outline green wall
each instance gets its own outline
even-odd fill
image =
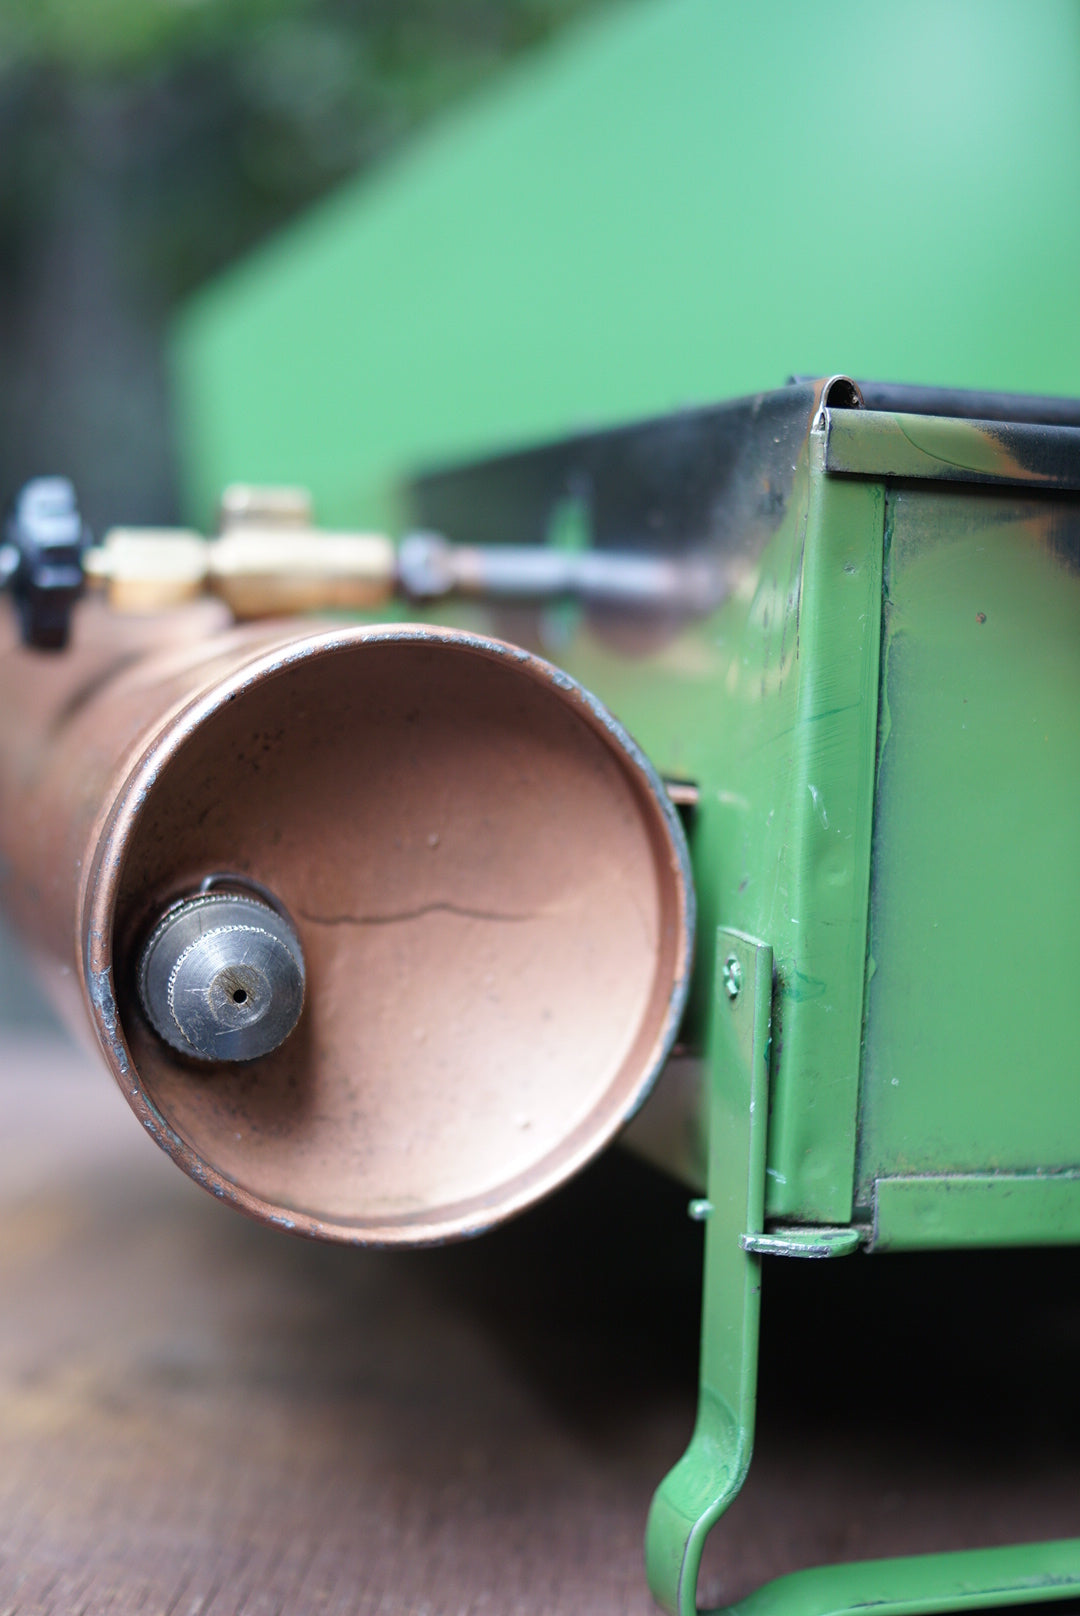
[[[792,372],[846,371],[877,379],[1067,393],[1080,391],[1080,6],[1071,0],[911,0],[904,4],[779,0],[642,0],[613,6],[507,75],[496,89],[420,137],[406,155],[333,197],[196,298],[179,321],[173,348],[184,477],[191,515],[206,521],[219,488],[230,479],[306,482],[325,522],[391,520],[386,491],[403,469],[778,385]]]

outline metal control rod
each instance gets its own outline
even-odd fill
[[[397,555],[398,582],[405,593],[415,599],[437,598],[454,593],[501,600],[542,600],[570,596],[589,602],[628,606],[694,609],[718,604],[717,569],[702,559],[678,560],[654,556],[592,550],[573,552],[530,546],[458,546],[435,534],[414,534],[403,539]]]

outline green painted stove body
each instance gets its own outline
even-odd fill
[[[603,697],[666,776],[698,787],[689,830],[699,905],[699,950],[686,1041],[705,1050],[714,1034],[717,927],[767,942],[774,956],[765,1215],[770,1224],[856,1226],[874,1250],[1080,1241],[1080,1070],[1073,1027],[1080,937],[1080,854],[1076,806],[1080,767],[1080,429],[1013,426],[872,411],[827,409],[811,430],[816,403],[808,388],[803,409],[780,393],[728,407],[745,432],[713,513],[733,562],[728,600],[710,617],[643,630],[594,612],[507,615],[459,606],[452,618],[534,644]],[[485,516],[484,491],[494,479],[482,469],[421,481],[416,513],[461,537],[502,513]],[[568,503],[553,494],[521,519],[540,542],[566,542]],[[555,480],[573,486],[573,452]],[[686,1176],[694,1175],[695,1141],[686,1141]],[[528,454],[503,462],[528,477]]]
[[[701,796],[690,828],[702,926],[695,1011],[707,1039],[712,939],[719,924],[767,941],[774,955],[766,1216],[787,1223],[860,1224],[875,1249],[1080,1241],[1080,1070],[1074,1028],[1080,936],[1080,702],[1080,502],[1075,494],[986,470],[1002,446],[973,424],[914,418],[885,431],[882,417],[829,411],[829,435],[808,433],[784,518],[716,615],[686,629],[650,655],[624,656],[583,627],[558,658],[611,704],[665,775],[696,782]],[[857,474],[839,468],[838,428]]]
[[[1080,430],[822,405],[820,383],[422,479],[411,490],[415,516],[454,537],[607,548],[619,543],[726,558],[726,600],[695,620],[558,606],[514,613],[461,605],[439,615],[539,647],[604,697],[669,780],[694,783],[698,796],[688,824],[699,909],[698,957],[684,1040],[702,1053],[702,1112],[683,1117],[682,1167],[706,1192],[697,1209],[707,1218],[700,1414],[691,1447],[656,1494],[646,1552],[653,1590],[669,1609],[693,1613],[703,1537],[742,1485],[752,1452],[761,1262],[770,1254],[827,1257],[869,1251],[1080,1242],[1080,1072],[1074,1033],[1080,906],[1076,796],[1080,767]],[[1060,1597],[1080,1590],[1080,1541],[819,1570],[763,1588],[749,1604],[760,1611],[931,1610]],[[700,526],[688,525],[686,488],[697,476]]]

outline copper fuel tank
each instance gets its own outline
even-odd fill
[[[220,603],[205,602],[148,619],[118,618],[96,602],[80,608],[70,649],[54,656],[20,648],[10,623],[0,658],[0,849],[3,898],[69,1023],[89,1019],[110,1069],[147,1132],[200,1184],[255,1216],[308,1235],[356,1243],[419,1244],[475,1233],[528,1206],[576,1171],[614,1136],[646,1096],[673,1041],[685,998],[693,935],[693,891],[681,825],[653,768],[607,711],[576,682],[525,650],[463,632],[425,626],[331,626],[291,621],[234,628]]]

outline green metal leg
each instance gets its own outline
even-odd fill
[[[874,1616],[904,1616],[1038,1602],[1080,1595],[1080,1538],[1042,1543],[823,1566],[790,1574],[770,1582],[728,1610],[727,1616],[845,1616],[874,1607]]]
[[[772,967],[772,949],[745,935],[722,928],[718,933],[717,971],[710,1053],[710,1133],[700,1395],[697,1424],[686,1453],[660,1485],[653,1501],[646,1532],[646,1564],[650,1587],[660,1604],[675,1616],[698,1616],[696,1598],[699,1565],[706,1535],[737,1494],[748,1472],[753,1442],[760,1305],[761,1250],[746,1249],[763,1230]],[[899,1616],[1041,1602],[1080,1595],[1080,1538],[1054,1542],[816,1567],[776,1579],[726,1611],[721,1616],[850,1616],[873,1607],[874,1616]]]
[[[709,1045],[709,1141],[700,1395],[697,1424],[687,1451],[659,1487],[652,1504],[646,1532],[646,1565],[651,1591],[663,1607],[679,1616],[695,1616],[698,1569],[706,1535],[739,1491],[749,1468],[753,1442],[760,1305],[761,1254],[743,1249],[741,1236],[763,1231],[772,973],[772,948],[742,934],[722,928],[718,931],[716,979]]]

